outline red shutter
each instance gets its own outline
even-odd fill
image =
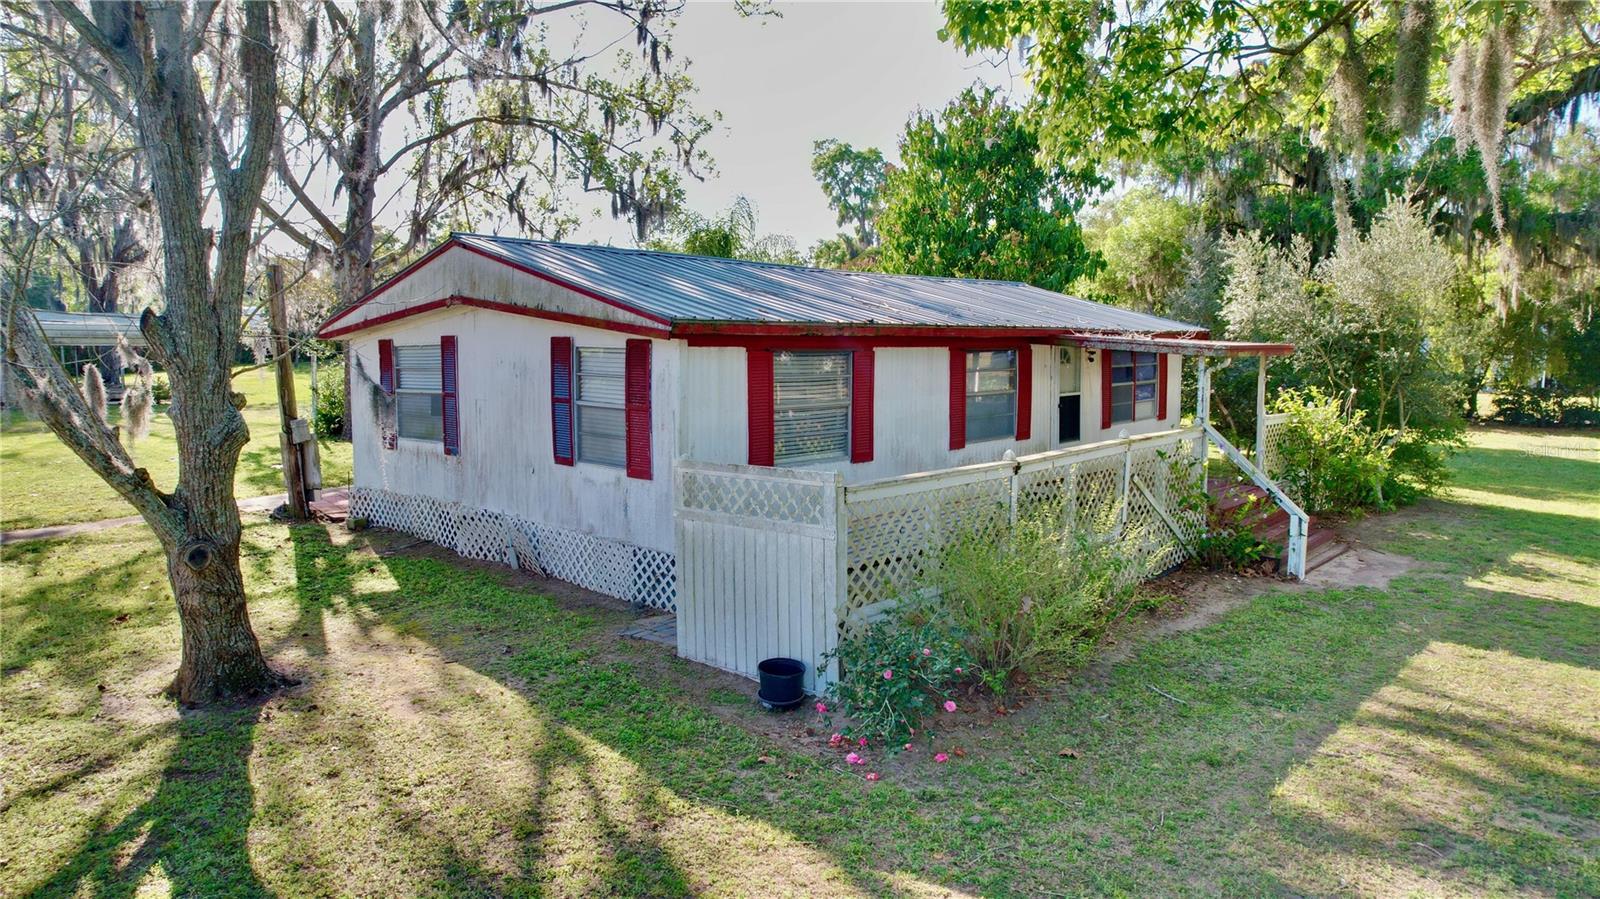
[[[775,451],[774,440],[774,405],[773,356],[770,350],[749,349],[747,355],[748,458],[751,465],[774,466]]]
[[[1158,420],[1165,420],[1168,416],[1168,354],[1162,352],[1158,357],[1158,377],[1157,381],[1158,401]]]
[[[1102,358],[1101,375],[1101,429],[1109,429],[1112,424],[1112,380],[1113,374],[1112,351],[1100,348],[1099,352]]]
[[[854,351],[852,355],[851,436],[851,463],[871,462],[874,454],[874,352],[870,347]]]
[[[378,342],[380,377],[380,386],[391,401],[391,414],[380,417],[379,424],[383,445],[387,449],[394,449],[397,445],[397,435],[394,423],[393,399],[395,388],[393,341],[389,339],[382,339]]]
[[[572,383],[573,341],[571,337],[551,337],[551,397],[553,453],[555,463],[563,465],[574,465]]]
[[[1025,344],[1017,348],[1018,382],[1016,398],[1016,427],[1015,438],[1019,441],[1029,440],[1031,436],[1032,398],[1032,381],[1033,373],[1031,345]]]
[[[949,424],[949,449],[958,450],[965,447],[966,415],[966,352],[959,348],[952,347],[950,351],[949,364],[950,381]]]
[[[453,334],[440,337],[441,382],[442,396],[442,426],[444,450],[446,455],[460,455],[459,412],[457,379],[458,362],[457,339]]]
[[[629,477],[648,480],[652,479],[651,440],[651,341],[647,339],[630,339],[626,341],[625,362],[626,471]]]

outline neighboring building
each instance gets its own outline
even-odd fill
[[[682,502],[673,473],[686,461],[794,471],[850,485],[1178,428],[1183,357],[1207,335],[1191,325],[1069,297],[1019,283],[858,273],[624,249],[458,234],[324,324],[319,335],[349,341],[356,364],[350,406],[354,446],[353,511],[481,557],[511,560],[636,603],[668,609],[686,600],[673,508]],[[713,662],[750,674],[748,664]]]

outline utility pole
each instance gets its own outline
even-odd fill
[[[287,318],[286,300],[283,290],[281,265],[274,263],[267,267],[272,351],[275,360],[277,389],[280,411],[280,442],[289,516],[295,519],[308,518],[307,493],[300,449],[294,438],[294,423],[298,417]]]

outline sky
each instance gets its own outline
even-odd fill
[[[970,58],[937,37],[944,18],[935,2],[786,2],[775,5],[782,17],[740,18],[729,3],[691,1],[676,25],[672,41],[676,58],[690,60],[689,73],[698,86],[697,108],[720,111],[724,119],[703,145],[715,159],[717,174],[703,183],[685,179],[688,206],[705,214],[721,213],[742,193],[757,206],[760,231],[790,235],[802,251],[840,230],[809,168],[813,141],[833,137],[859,147],[876,146],[894,161],[896,140],[914,109],[939,109],[963,89],[978,80],[1006,90],[1021,86],[1019,80],[987,58]],[[581,242],[632,244],[630,227],[604,214],[586,222],[571,238]]]

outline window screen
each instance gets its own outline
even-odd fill
[[[395,384],[398,432],[401,437],[420,440],[441,441],[443,436],[443,406],[440,346],[436,343],[424,345],[395,345]]]
[[[1017,355],[1015,350],[968,352],[967,357],[966,400],[966,439],[968,443],[1014,436],[1016,428]]]
[[[847,456],[849,444],[851,385],[851,357],[849,352],[783,352],[775,355],[773,366],[774,398],[774,458],[777,463],[800,463],[841,459]]]
[[[1112,423],[1118,423],[1154,418],[1157,413],[1157,394],[1158,364],[1156,354],[1115,351],[1112,355]]]
[[[622,348],[599,348],[579,347],[576,352],[577,457],[579,461],[622,467],[626,465],[626,422],[624,406],[624,377],[625,355]]]

